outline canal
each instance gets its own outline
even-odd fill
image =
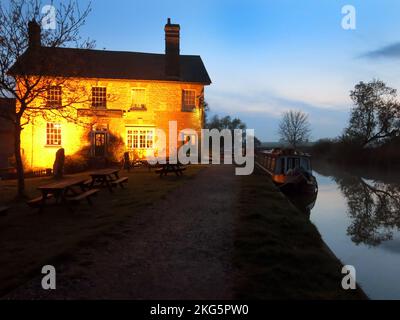
[[[310,219],[318,229],[324,241],[344,265],[353,265],[356,270],[356,279],[370,299],[400,299],[400,178],[390,173],[384,175],[378,172],[366,175],[361,173],[347,172],[325,165],[319,165],[314,167],[319,186],[319,191],[315,204],[310,213]]]

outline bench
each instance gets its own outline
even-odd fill
[[[119,185],[122,188],[124,188],[123,183],[127,183],[128,181],[128,177],[122,177],[120,178],[119,178],[115,180],[114,180],[110,183],[115,186]]]
[[[79,203],[81,200],[86,199],[88,203],[88,204],[92,205],[93,204],[90,198],[94,195],[98,193],[101,190],[97,189],[93,189],[86,191],[75,196],[68,197],[67,200],[74,203]]]
[[[181,172],[185,170],[186,170],[186,168],[172,169],[166,169],[160,168],[162,169],[157,169],[156,168],[155,173],[163,173],[168,172],[166,173],[173,172]]]
[[[84,182],[83,183],[84,186],[87,187],[91,187],[93,180],[91,179],[89,179]]]
[[[7,211],[8,211],[9,207],[3,206],[4,207],[0,207],[0,216],[6,215]]]
[[[33,207],[38,207],[41,203],[43,199],[43,197],[41,196],[36,198],[35,198],[28,201],[27,202],[28,206]],[[52,198],[53,196],[53,194],[48,194],[46,200]]]
[[[170,173],[170,172],[181,173],[186,170],[186,167],[181,167],[177,168],[171,169],[160,168],[155,170],[155,173],[160,174],[160,175]]]

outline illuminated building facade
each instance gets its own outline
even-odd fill
[[[178,131],[189,128],[198,131],[204,126],[204,87],[212,83],[200,56],[180,55],[180,26],[171,23],[169,18],[165,28],[165,54],[157,54],[64,48],[53,48],[41,46],[40,27],[32,21],[29,26],[30,45],[27,51],[9,72],[18,80],[22,73],[34,77],[38,74],[50,81],[45,93],[33,101],[29,107],[36,106],[42,111],[37,113],[29,112],[29,123],[25,126],[21,136],[21,145],[26,165],[30,167],[51,167],[57,150],[64,147],[66,155],[79,155],[86,158],[120,160],[124,151],[128,151],[135,157],[144,157],[151,151],[157,155],[157,129],[163,129],[168,136],[168,125],[171,120],[177,121]]]

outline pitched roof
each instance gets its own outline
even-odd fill
[[[200,56],[184,55],[180,55],[180,79],[172,78],[165,74],[165,54],[160,54],[114,51],[84,49],[40,47],[34,51],[29,49],[24,53],[13,67],[9,70],[9,74],[14,75],[33,75],[38,74],[51,76],[96,78],[119,79],[146,80],[176,81],[208,84],[212,83]]]

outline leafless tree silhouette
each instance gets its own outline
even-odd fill
[[[289,143],[294,149],[300,144],[308,141],[311,132],[310,125],[308,119],[308,115],[301,111],[290,110],[284,113],[281,121],[279,125],[278,133],[282,141]]]
[[[94,47],[94,42],[80,37],[79,32],[91,10],[90,4],[81,11],[77,0],[71,0],[58,3],[55,14],[56,26],[54,30],[40,30],[39,24],[45,16],[41,11],[43,7],[39,0],[10,0],[8,4],[0,4],[0,95],[7,97],[15,98],[17,107],[15,115],[0,113],[0,116],[7,118],[14,123],[15,141],[15,157],[18,179],[18,196],[24,196],[25,191],[24,170],[21,152],[21,132],[24,126],[30,122],[33,117],[40,115],[44,117],[60,116],[72,121],[77,121],[76,105],[86,102],[89,96],[85,89],[79,82],[56,73],[51,74],[52,67],[56,67],[65,63],[61,57],[51,54],[52,50],[60,47],[71,46],[79,48],[90,48]],[[51,105],[45,102],[48,101],[49,88],[62,86],[63,98],[61,104]],[[38,41],[29,37],[33,30],[39,33]],[[75,61],[78,69],[80,61]]]

